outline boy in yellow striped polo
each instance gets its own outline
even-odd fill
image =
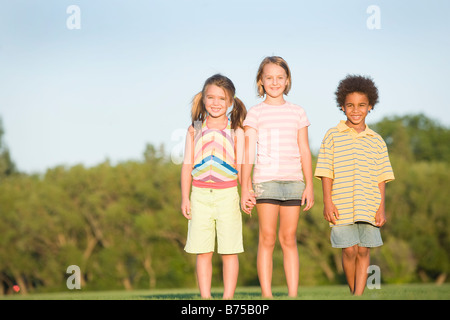
[[[390,162],[386,145],[381,136],[369,128],[364,121],[366,117],[378,101],[378,90],[371,78],[361,76],[349,75],[341,81],[335,93],[338,106],[345,114],[347,119],[342,121],[335,127],[328,130],[322,142],[314,176],[322,180],[324,208],[324,216],[332,228],[331,233],[331,247],[342,248],[342,262],[347,281],[352,294],[361,295],[364,291],[367,279],[367,269],[370,263],[369,248],[383,245],[379,228],[386,222],[385,209],[385,183],[394,180],[394,176]]]

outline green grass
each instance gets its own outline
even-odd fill
[[[347,300],[351,299],[372,300],[450,300],[450,284],[444,284],[439,286],[431,284],[409,284],[405,285],[381,285],[381,289],[366,289],[363,297],[353,297],[349,292],[347,286],[326,286],[300,287],[297,299],[302,300]],[[34,300],[194,300],[201,299],[197,289],[161,289],[159,290],[108,291],[98,291],[68,290],[63,292],[53,293],[34,293],[25,295],[19,294],[0,296],[0,300],[12,299],[17,300],[25,299]],[[241,287],[236,290],[235,300],[261,300],[259,287]],[[287,296],[287,289],[283,287],[277,287],[273,289],[274,300],[294,300]],[[222,292],[220,288],[212,290],[213,299],[221,299]]]

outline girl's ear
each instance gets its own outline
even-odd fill
[[[368,110],[369,113],[373,108],[371,105],[369,105]]]

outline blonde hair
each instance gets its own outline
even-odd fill
[[[220,74],[215,74],[207,79],[204,84],[202,91],[195,95],[192,101],[191,116],[192,124],[194,127],[194,122],[199,121],[203,122],[207,116],[207,111],[204,104],[203,99],[206,88],[210,85],[215,85],[223,89],[229,101],[230,105],[234,105],[231,111],[228,115],[230,117],[232,129],[243,128],[243,122],[247,113],[246,108],[244,104],[240,99],[235,96],[235,88],[233,82],[228,78]]]
[[[259,67],[256,78],[256,82],[258,95],[259,97],[263,97],[266,93],[266,92],[262,84],[262,80],[263,70],[266,65],[272,63],[281,67],[284,69],[287,75],[287,82],[288,82],[285,89],[283,93],[287,95],[290,90],[292,81],[291,78],[291,73],[287,63],[284,59],[278,56],[271,56],[264,58]]]

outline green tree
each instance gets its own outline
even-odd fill
[[[382,120],[370,126],[384,138],[388,147],[390,154],[400,156],[408,160],[425,161],[439,161],[450,162],[450,129],[429,118],[422,114],[411,115],[388,117],[383,118]]]
[[[5,133],[3,127],[2,121],[0,117],[0,177],[10,175],[16,172],[16,167],[10,156],[9,150],[6,146],[3,140],[3,137]]]

